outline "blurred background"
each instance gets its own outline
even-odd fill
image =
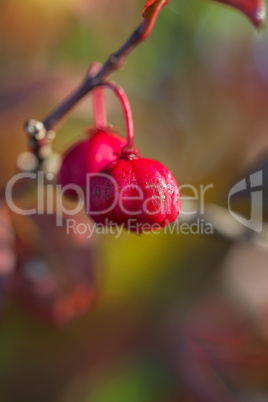
[[[82,236],[67,237],[65,229],[55,228],[55,217],[19,217],[8,212],[2,195],[0,207],[0,400],[7,402],[189,402],[268,401],[268,240],[251,235],[227,237],[218,235],[163,233],[141,235],[124,233],[116,240],[113,235],[93,236],[89,241]],[[265,166],[264,177],[267,182],[268,136],[268,30],[259,35],[243,15],[220,5],[198,0],[177,1],[172,0],[161,13],[151,37],[130,55],[124,68],[112,76],[126,91],[133,108],[136,143],[145,156],[159,160],[170,168],[180,185],[213,186],[206,192],[205,201],[227,208],[227,192],[240,179]],[[23,130],[24,121],[30,118],[42,119],[79,84],[92,61],[104,62],[109,54],[118,49],[140,22],[144,1],[72,0],[0,0],[0,183],[2,190],[13,175],[17,173],[16,160],[19,154],[27,150],[27,140]],[[92,101],[88,95],[58,129],[53,149],[60,153],[84,134],[86,128],[92,124]],[[124,135],[124,120],[118,103],[111,94],[107,94],[109,120]],[[19,202],[33,206],[36,195],[25,187]],[[238,211],[249,213],[249,198],[236,201]],[[81,213],[81,223],[87,218]]]

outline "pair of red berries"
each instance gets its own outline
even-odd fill
[[[170,171],[160,162],[142,157],[140,152],[133,144],[133,132],[132,117],[127,99],[120,88],[112,84],[124,107],[127,125],[128,141],[104,125],[88,132],[89,137],[75,145],[65,153],[58,177],[58,183],[64,186],[72,184],[78,185],[84,191],[87,214],[98,224],[105,225],[122,225],[131,231],[140,232],[163,228],[176,219],[180,210],[180,192],[176,180]],[[72,196],[72,190],[67,193]]]

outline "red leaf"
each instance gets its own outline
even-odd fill
[[[147,0],[142,12],[142,16],[147,19],[152,19],[154,15],[158,14],[161,9],[171,1],[169,0]]]
[[[226,5],[234,8],[244,13],[251,21],[257,28],[262,28],[265,22],[266,14],[266,5],[265,0],[212,0]],[[168,4],[170,0],[147,0],[142,12],[143,17],[148,20],[153,20],[151,19],[156,18],[159,13],[164,6]]]
[[[266,7],[265,0],[211,0],[214,1],[219,2],[237,9],[244,13],[251,21],[257,28],[262,28],[265,22],[266,14]]]

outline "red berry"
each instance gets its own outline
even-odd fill
[[[65,153],[60,171],[58,175],[58,183],[62,186],[72,184],[79,185],[84,191],[86,187],[87,175],[89,173],[96,173],[103,169],[108,163],[117,159],[123,147],[127,145],[127,140],[118,134],[108,128],[106,129],[100,129],[95,131],[91,137],[81,141],[72,147]],[[65,193],[73,198],[77,196],[76,190],[68,189]]]
[[[133,231],[139,232],[161,228],[166,226],[177,218],[180,210],[180,194],[178,185],[173,175],[164,165],[157,161],[141,157],[136,154],[125,154],[116,161],[110,163],[98,174],[91,179],[90,186],[87,195],[87,213],[97,224],[115,224],[122,225],[126,228]]]
[[[48,214],[40,215],[36,214],[29,217],[14,214],[14,222],[16,226],[16,240],[17,262],[16,270],[13,276],[12,288],[14,296],[27,311],[37,318],[42,319],[46,322],[58,326],[66,324],[90,311],[94,304],[98,293],[98,274],[99,266],[97,262],[95,248],[95,235],[88,239],[87,234],[72,231],[68,232],[68,215],[63,215],[62,226],[56,226],[57,216]],[[74,218],[78,225],[88,225],[86,214],[76,214]],[[1,300],[1,275],[0,277],[0,302]]]

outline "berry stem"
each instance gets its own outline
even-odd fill
[[[95,88],[93,92],[93,96],[94,120],[94,124],[97,129],[102,129],[106,127],[107,127],[107,117],[105,100],[105,96],[104,89],[102,88]]]
[[[93,111],[94,117],[94,124],[96,128],[101,129],[107,127],[107,117],[105,99],[105,92],[103,88],[97,87],[93,90],[93,105],[94,113]],[[97,74],[100,70],[102,66],[101,64],[97,62],[93,62],[90,66],[88,72],[88,77],[92,77]]]
[[[131,108],[130,103],[126,94],[124,90],[119,86],[115,83],[110,81],[106,82],[100,83],[98,87],[105,87],[110,89],[113,90],[120,101],[122,106],[125,117],[126,126],[127,140],[128,140],[127,145],[128,147],[132,148],[134,144],[134,130],[133,117]]]

